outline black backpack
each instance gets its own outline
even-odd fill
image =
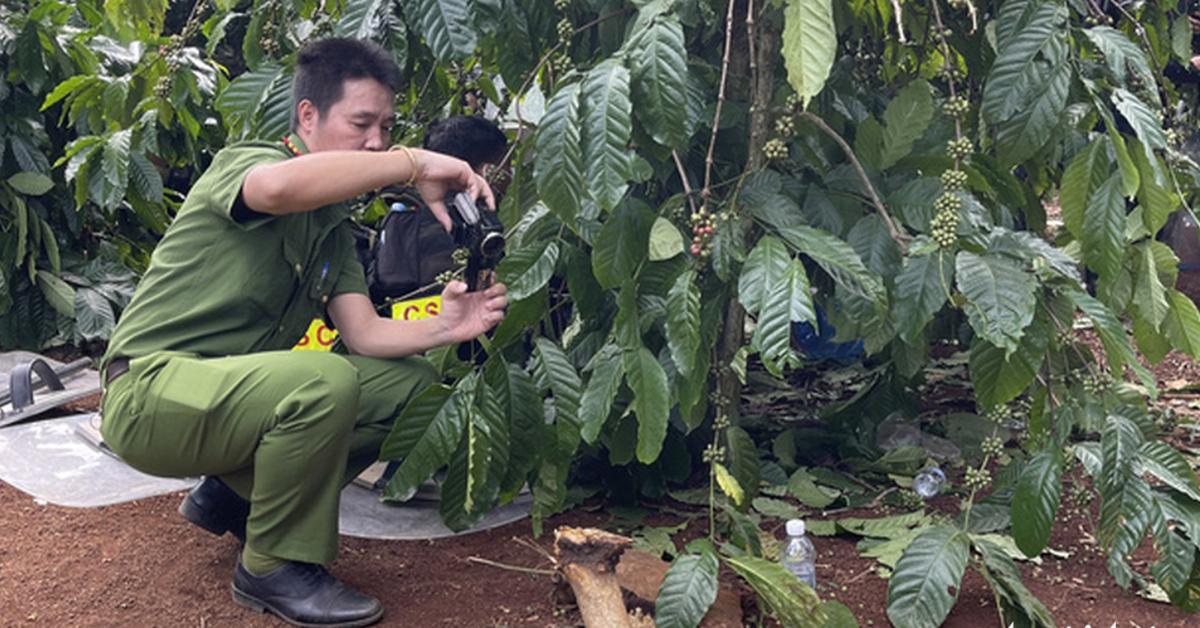
[[[414,193],[410,192],[393,200],[391,209],[381,220],[373,233],[362,227],[357,235],[359,256],[365,270],[370,298],[377,307],[393,302],[440,294],[442,287],[436,280],[442,273],[457,268],[451,256],[455,248],[453,239]]]

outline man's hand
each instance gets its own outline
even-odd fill
[[[419,175],[415,184],[426,204],[448,233],[453,226],[443,199],[451,193],[465,191],[474,201],[483,198],[490,209],[495,209],[495,203],[492,191],[485,179],[473,171],[465,161],[436,152],[424,150],[413,150],[417,157]]]
[[[455,280],[443,290],[441,310],[437,316],[412,320],[397,320],[378,316],[368,296],[361,293],[342,293],[330,300],[328,312],[346,346],[351,353],[380,358],[397,358],[421,353],[436,347],[454,344],[474,339],[498,324],[504,317],[507,304],[506,287],[501,284],[493,284],[483,291],[469,292],[465,283]]]
[[[498,324],[504,317],[507,304],[506,287],[502,284],[496,283],[481,291],[468,292],[466,284],[460,281],[451,281],[442,292],[442,306],[436,319],[440,322],[448,336],[456,342],[463,342],[476,338]]]

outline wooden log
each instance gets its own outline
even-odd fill
[[[630,628],[629,618],[624,602],[616,570],[622,552],[633,544],[631,539],[592,528],[580,528],[562,527],[555,531],[555,551],[558,562],[558,569],[570,586],[575,596],[584,624],[588,628]]]

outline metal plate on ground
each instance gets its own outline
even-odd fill
[[[155,477],[135,470],[113,455],[95,447],[78,434],[79,425],[94,418],[94,412],[24,423],[0,429],[0,479],[30,495],[39,502],[79,508],[105,506],[191,488],[198,480]]]
[[[13,351],[0,354],[0,425],[10,425],[33,419],[46,411],[95,393],[101,390],[99,373],[91,367],[91,361],[85,358],[66,364],[32,352]],[[58,374],[64,389],[54,390],[47,386],[35,374],[32,379],[34,383],[32,403],[18,408],[12,403],[10,387],[14,370],[20,365],[31,363],[36,360],[43,361]]]
[[[455,532],[446,527],[441,521],[438,502],[424,501],[414,501],[398,504],[385,503],[380,501],[378,492],[352,484],[344,489],[341,496],[340,529],[341,534],[355,537],[379,539],[408,540],[430,539],[454,536]],[[524,492],[511,502],[492,510],[476,527],[458,534],[463,534],[490,529],[525,518],[528,514],[533,501],[530,493]]]
[[[153,496],[190,490],[199,480],[156,477],[134,470],[113,454],[96,446],[96,413],[88,413],[24,423],[0,429],[0,479],[31,496],[38,502],[78,508],[107,506]],[[377,492],[352,483],[343,490],[341,499],[340,534],[364,538],[416,540],[446,537],[456,534],[442,523],[437,501],[415,501],[395,505],[381,502]],[[527,517],[533,499],[527,492],[487,515],[479,525],[465,533],[488,529]]]

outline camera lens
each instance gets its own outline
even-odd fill
[[[491,258],[497,258],[503,255],[506,243],[504,237],[501,233],[491,232],[485,235],[479,247],[480,252],[484,257]]]

